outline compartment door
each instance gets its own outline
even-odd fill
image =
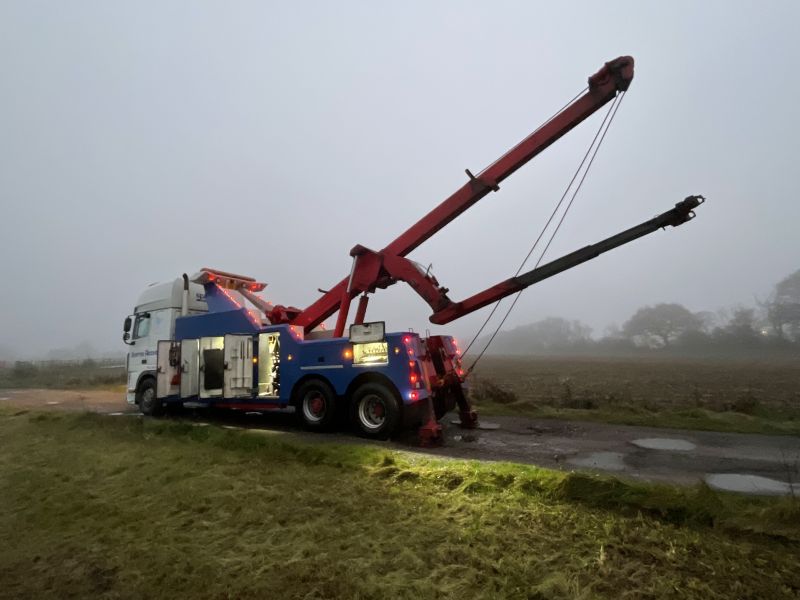
[[[199,388],[199,340],[195,339],[187,339],[181,341],[180,352],[181,359],[180,396],[184,398],[197,397]]]
[[[156,396],[160,399],[178,395],[179,391],[180,342],[168,341],[159,341],[157,345],[157,357]]]
[[[253,390],[253,337],[248,335],[233,335],[229,334],[224,336],[224,383],[223,398],[234,398],[251,397]]]

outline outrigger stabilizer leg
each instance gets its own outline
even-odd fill
[[[432,447],[442,445],[443,439],[443,429],[441,424],[437,421],[433,404],[433,398],[429,396],[426,402],[425,416],[422,424],[418,430],[419,444],[423,447]]]

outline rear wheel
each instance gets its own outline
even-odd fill
[[[352,397],[351,410],[351,421],[361,434],[367,437],[379,439],[387,439],[397,428],[401,419],[401,410],[400,403],[394,391],[384,384],[376,382],[367,382],[358,387]]]
[[[439,393],[433,399],[433,404],[436,421],[442,420],[443,416],[455,408],[455,403],[452,399],[449,394]]]
[[[321,380],[309,380],[300,385],[296,393],[296,409],[303,423],[308,429],[321,431],[331,429],[336,419],[336,396],[329,384]]]
[[[164,408],[162,402],[157,398],[155,381],[149,377],[140,382],[137,392],[137,399],[140,410],[144,415],[151,416],[159,416],[163,414]]]

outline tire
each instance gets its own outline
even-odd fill
[[[351,422],[362,436],[375,439],[385,439],[395,432],[401,421],[401,406],[397,394],[387,385],[377,382],[368,382],[359,386],[355,391],[352,397],[351,408]]]
[[[464,393],[463,390],[454,390],[451,386],[438,391],[433,400],[434,411],[436,420],[439,421],[448,413],[456,409],[458,405],[457,398],[459,393]]]
[[[446,395],[441,394],[434,397],[433,402],[435,417],[438,422],[449,412],[454,408],[447,400]]]
[[[142,414],[149,416],[158,416],[162,415],[164,411],[164,407],[160,399],[156,398],[156,383],[153,378],[147,377],[140,382],[136,395],[137,403]]]
[[[295,407],[301,421],[306,428],[313,431],[326,431],[331,429],[336,421],[337,406],[335,392],[328,383],[322,380],[312,379],[301,384],[295,393],[296,400]]]

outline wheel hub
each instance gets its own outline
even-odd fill
[[[143,392],[142,397],[141,403],[144,407],[149,409],[153,403],[155,394],[153,388],[148,388]]]
[[[327,402],[323,394],[318,391],[314,390],[305,394],[302,403],[302,412],[307,422],[312,423],[320,423],[325,419],[327,411]]]
[[[358,414],[360,421],[366,428],[374,430],[383,426],[386,416],[386,408],[382,398],[376,395],[370,395],[363,399],[359,405]]]
[[[321,396],[317,395],[310,400],[309,407],[312,413],[316,416],[320,416],[324,411],[324,401]]]

